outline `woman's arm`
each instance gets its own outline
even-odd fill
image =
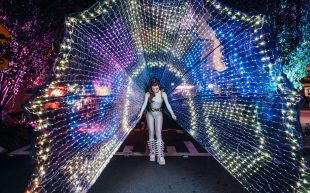
[[[144,102],[142,106],[139,114],[142,114],[146,107],[148,100],[148,99],[150,95],[148,91],[145,95],[144,100]]]
[[[164,91],[163,93],[163,98],[167,108],[172,116],[173,114],[174,116],[174,113],[171,107],[171,106],[168,101],[167,95]]]

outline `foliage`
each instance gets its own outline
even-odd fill
[[[8,3],[1,7],[0,14],[0,22],[15,38],[15,40],[9,41],[9,45],[1,45],[0,56],[9,59],[9,66],[8,70],[1,71],[1,78],[0,87],[1,85],[0,98],[1,102],[0,107],[1,113],[10,99],[22,89],[42,85],[49,70],[52,62],[52,58],[55,57],[55,52],[53,48],[54,37],[51,31],[51,21],[43,19],[40,15],[39,10],[30,3],[20,5],[21,7],[17,4]],[[12,12],[12,6],[16,6],[15,10],[26,12],[26,15],[16,15],[16,12]]]

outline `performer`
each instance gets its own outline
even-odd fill
[[[148,92],[145,94],[144,101],[138,116],[139,120],[141,118],[142,114],[146,107],[149,101],[149,108],[146,116],[147,118],[147,123],[149,130],[149,140],[147,141],[150,152],[150,161],[155,161],[155,153],[157,156],[157,162],[161,165],[165,165],[164,152],[164,143],[162,139],[161,130],[162,132],[163,116],[162,109],[161,107],[164,100],[167,108],[171,115],[174,120],[176,120],[176,117],[168,101],[167,95],[164,91],[160,90],[159,86],[160,84],[158,79],[152,77]],[[154,138],[154,125],[155,123],[156,141]]]

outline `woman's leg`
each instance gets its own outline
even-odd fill
[[[157,162],[161,165],[165,165],[164,152],[164,143],[162,139],[161,131],[162,131],[163,120],[163,116],[162,112],[157,112],[155,117],[155,129],[157,141],[156,140],[157,154]]]
[[[147,122],[149,130],[149,140],[147,142],[150,152],[149,155],[150,155],[150,159],[148,160],[152,161],[155,161],[156,147],[156,141],[154,139],[154,118],[152,114],[153,113],[147,112]]]
[[[162,130],[163,120],[163,116],[162,112],[156,112],[156,114],[154,118],[155,118],[155,125],[156,139],[158,140],[162,140],[162,133],[161,135]]]
[[[149,131],[149,140],[154,140],[154,119],[153,115],[149,112],[148,111],[146,116],[147,118],[147,123]]]

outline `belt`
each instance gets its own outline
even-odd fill
[[[157,111],[160,112],[163,110],[161,108],[157,109],[150,108],[150,111],[155,112]]]

